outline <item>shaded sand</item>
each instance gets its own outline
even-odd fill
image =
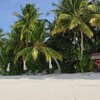
[[[100,100],[100,73],[87,73],[85,74],[69,74],[53,75],[39,75],[33,76],[35,75],[23,76],[0,76],[0,100]]]

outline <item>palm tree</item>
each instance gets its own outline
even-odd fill
[[[55,51],[50,48],[46,47],[43,42],[46,41],[44,36],[45,28],[44,30],[45,22],[44,24],[45,20],[44,22],[40,22],[44,20],[39,20],[39,12],[38,14],[36,7],[35,9],[35,5],[31,4],[26,4],[26,6],[20,10],[22,10],[22,15],[17,14],[19,13],[14,13],[14,15],[15,15],[19,18],[18,22],[17,20],[14,26],[15,30],[17,28],[21,30],[20,35],[20,39],[22,43],[23,41],[25,45],[26,43],[26,48],[20,51],[15,58],[15,63],[19,57],[19,56],[23,56],[23,64],[25,68],[26,66],[26,62],[31,56],[31,54],[34,58],[35,61],[38,55],[38,51],[39,51],[46,54],[46,61],[48,61],[46,62],[51,61],[51,57],[54,58],[55,61],[57,62],[55,58],[56,58],[59,56],[60,58],[57,59],[60,59],[61,61],[61,56]],[[49,50],[51,51],[50,53]],[[56,56],[54,55],[57,54]],[[48,55],[48,51],[49,53]]]
[[[10,63],[14,62],[14,58],[15,56],[18,52],[26,47],[25,39],[24,38],[21,42],[20,39],[20,35],[21,31],[19,27],[14,27],[14,24],[12,27],[12,30],[10,34],[8,34],[8,39],[6,45],[7,45],[6,48],[6,54],[9,54],[10,50],[13,54],[12,56],[12,60],[8,63],[12,62]],[[26,64],[24,60],[24,56],[19,60],[18,64],[19,62],[21,66],[22,64],[22,58],[23,60],[23,68],[20,66],[21,68],[20,72],[21,70],[22,72],[24,68],[25,71],[26,69]],[[16,65],[15,64],[15,66],[16,66]]]
[[[55,59],[62,60],[62,57],[59,53],[52,49],[46,46],[45,43],[47,40],[46,36],[46,32],[47,32],[45,28],[45,22],[41,20],[35,25],[34,31],[32,31],[32,36],[31,34],[32,39],[31,37],[31,42],[30,46],[25,48],[19,52],[17,54],[15,58],[15,62],[14,60],[15,63],[20,56],[24,56],[25,54],[25,59],[24,57],[25,62],[31,58],[31,56],[34,60],[35,61],[40,53],[41,53],[46,56],[46,61],[49,62],[49,67],[52,67],[51,60],[54,59],[57,64],[57,65],[59,69],[59,71],[61,71],[58,61]]]
[[[95,14],[95,10],[98,8],[95,5],[91,4],[89,4],[88,0],[62,0],[60,4],[61,5],[53,4],[58,7],[56,10],[54,10],[57,16],[56,23],[54,28],[52,32],[52,34],[61,33],[61,32],[65,32],[73,30],[76,30],[79,35],[80,33],[81,38],[81,42],[79,43],[81,43],[80,47],[81,51],[81,55],[80,59],[82,59],[83,53],[83,34],[87,36],[88,38],[92,38],[93,37],[93,33],[89,27],[88,25],[89,21],[90,21],[91,24],[91,21],[90,20],[94,20],[92,19],[94,12]]]
[[[22,15],[19,14],[15,12],[14,14],[17,18],[18,16],[18,19],[14,25],[13,24],[13,28],[14,30],[18,29],[20,31],[17,33],[20,33],[20,39],[21,43],[20,41],[21,46],[24,45],[22,46],[28,47],[29,42],[31,41],[32,31],[34,31],[34,30],[36,23],[38,23],[39,16],[40,14],[36,11],[39,9],[36,9],[34,4],[26,4],[26,6],[24,7],[21,6]],[[26,69],[26,63],[24,59],[25,57],[25,55],[23,55],[23,67],[26,71],[27,67]]]
[[[26,47],[27,47],[30,40],[31,39],[32,31],[34,31],[34,30],[36,23],[38,23],[39,16],[40,14],[36,11],[39,9],[36,9],[34,4],[26,4],[26,6],[25,7],[21,7],[22,15],[19,14],[15,12],[14,14],[17,18],[18,16],[18,22],[17,20],[13,27],[16,28],[20,28],[21,31],[20,36],[20,40],[22,41],[24,39],[26,43]]]

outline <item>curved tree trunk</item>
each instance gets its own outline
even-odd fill
[[[55,60],[57,59],[53,57],[53,58],[55,61],[57,65],[59,71],[61,74],[61,68],[57,60]]]

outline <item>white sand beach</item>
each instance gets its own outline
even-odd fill
[[[12,76],[0,76],[0,100],[100,100],[100,73],[89,73],[83,74],[77,73],[79,74],[69,74],[53,75],[34,75]]]

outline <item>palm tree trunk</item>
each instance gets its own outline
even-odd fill
[[[51,60],[50,58],[49,64],[49,68],[52,69],[53,67],[52,62],[51,64]]]
[[[23,70],[27,71],[25,70],[27,70],[26,61],[24,60],[24,56],[23,58]]]
[[[8,63],[6,71],[9,72],[10,72],[10,63]]]
[[[80,57],[81,55],[80,59],[82,59],[83,55],[83,48],[84,50],[83,43],[83,32],[81,30],[81,45],[80,43],[81,47],[80,50],[81,48],[81,54]]]
[[[58,62],[54,56],[53,58],[55,61],[57,65],[59,71],[61,74],[61,68]]]

